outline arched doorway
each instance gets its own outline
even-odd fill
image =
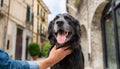
[[[106,2],[103,2],[100,4],[99,5],[95,11],[92,21],[91,26],[91,32],[90,30],[91,34],[91,65],[93,69],[103,69],[104,66],[103,63],[104,65],[103,60],[103,55],[102,42],[102,38],[101,23],[101,18],[103,10],[105,6],[108,2],[104,1]]]
[[[81,39],[80,37],[81,41],[81,45],[84,56],[85,62],[85,67],[88,67],[89,66],[88,53],[89,55],[88,51],[89,53],[88,40],[87,33],[86,29],[84,25],[81,25]]]

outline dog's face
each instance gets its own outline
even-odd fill
[[[76,40],[74,41],[78,40],[79,42],[80,34],[80,26],[78,21],[68,14],[64,13],[66,14],[59,14],[54,18],[55,19],[51,21],[48,28],[48,34],[49,34],[48,38],[51,42],[52,44],[59,43],[57,44],[62,45],[66,44],[66,43],[71,41],[72,40]]]
[[[59,44],[63,44],[71,39],[71,38],[75,33],[74,34],[74,30],[72,26],[71,24],[70,26],[70,22],[72,21],[68,20],[69,18],[69,16],[65,14],[64,15],[60,14],[58,15],[57,15],[55,19],[54,18],[55,22],[53,27],[54,35],[56,39]]]

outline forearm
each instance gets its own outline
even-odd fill
[[[40,69],[47,69],[47,68],[52,66],[53,65],[54,65],[52,61],[50,60],[52,59],[47,58],[41,61],[38,61],[38,63],[40,67]]]
[[[15,60],[11,59],[7,53],[3,50],[0,49],[0,69],[30,69],[29,66],[29,64],[25,61]]]

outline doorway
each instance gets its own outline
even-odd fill
[[[21,60],[22,54],[22,46],[23,36],[22,38],[23,34],[23,30],[19,28],[17,28],[16,43],[15,55],[15,59],[20,60]]]
[[[26,53],[25,58],[27,61],[28,57],[28,49],[29,41],[29,37],[26,37]]]

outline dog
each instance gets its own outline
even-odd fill
[[[64,59],[59,62],[50,68],[53,69],[84,69],[84,58],[80,44],[80,37],[81,33],[80,28],[80,23],[75,18],[70,15],[66,13],[62,14],[55,15],[57,16],[49,23],[48,30],[48,38],[50,42],[51,46],[51,47],[50,51],[56,44],[57,48],[65,47],[63,46],[69,46],[69,49],[73,50],[72,51],[72,53],[64,58]]]

